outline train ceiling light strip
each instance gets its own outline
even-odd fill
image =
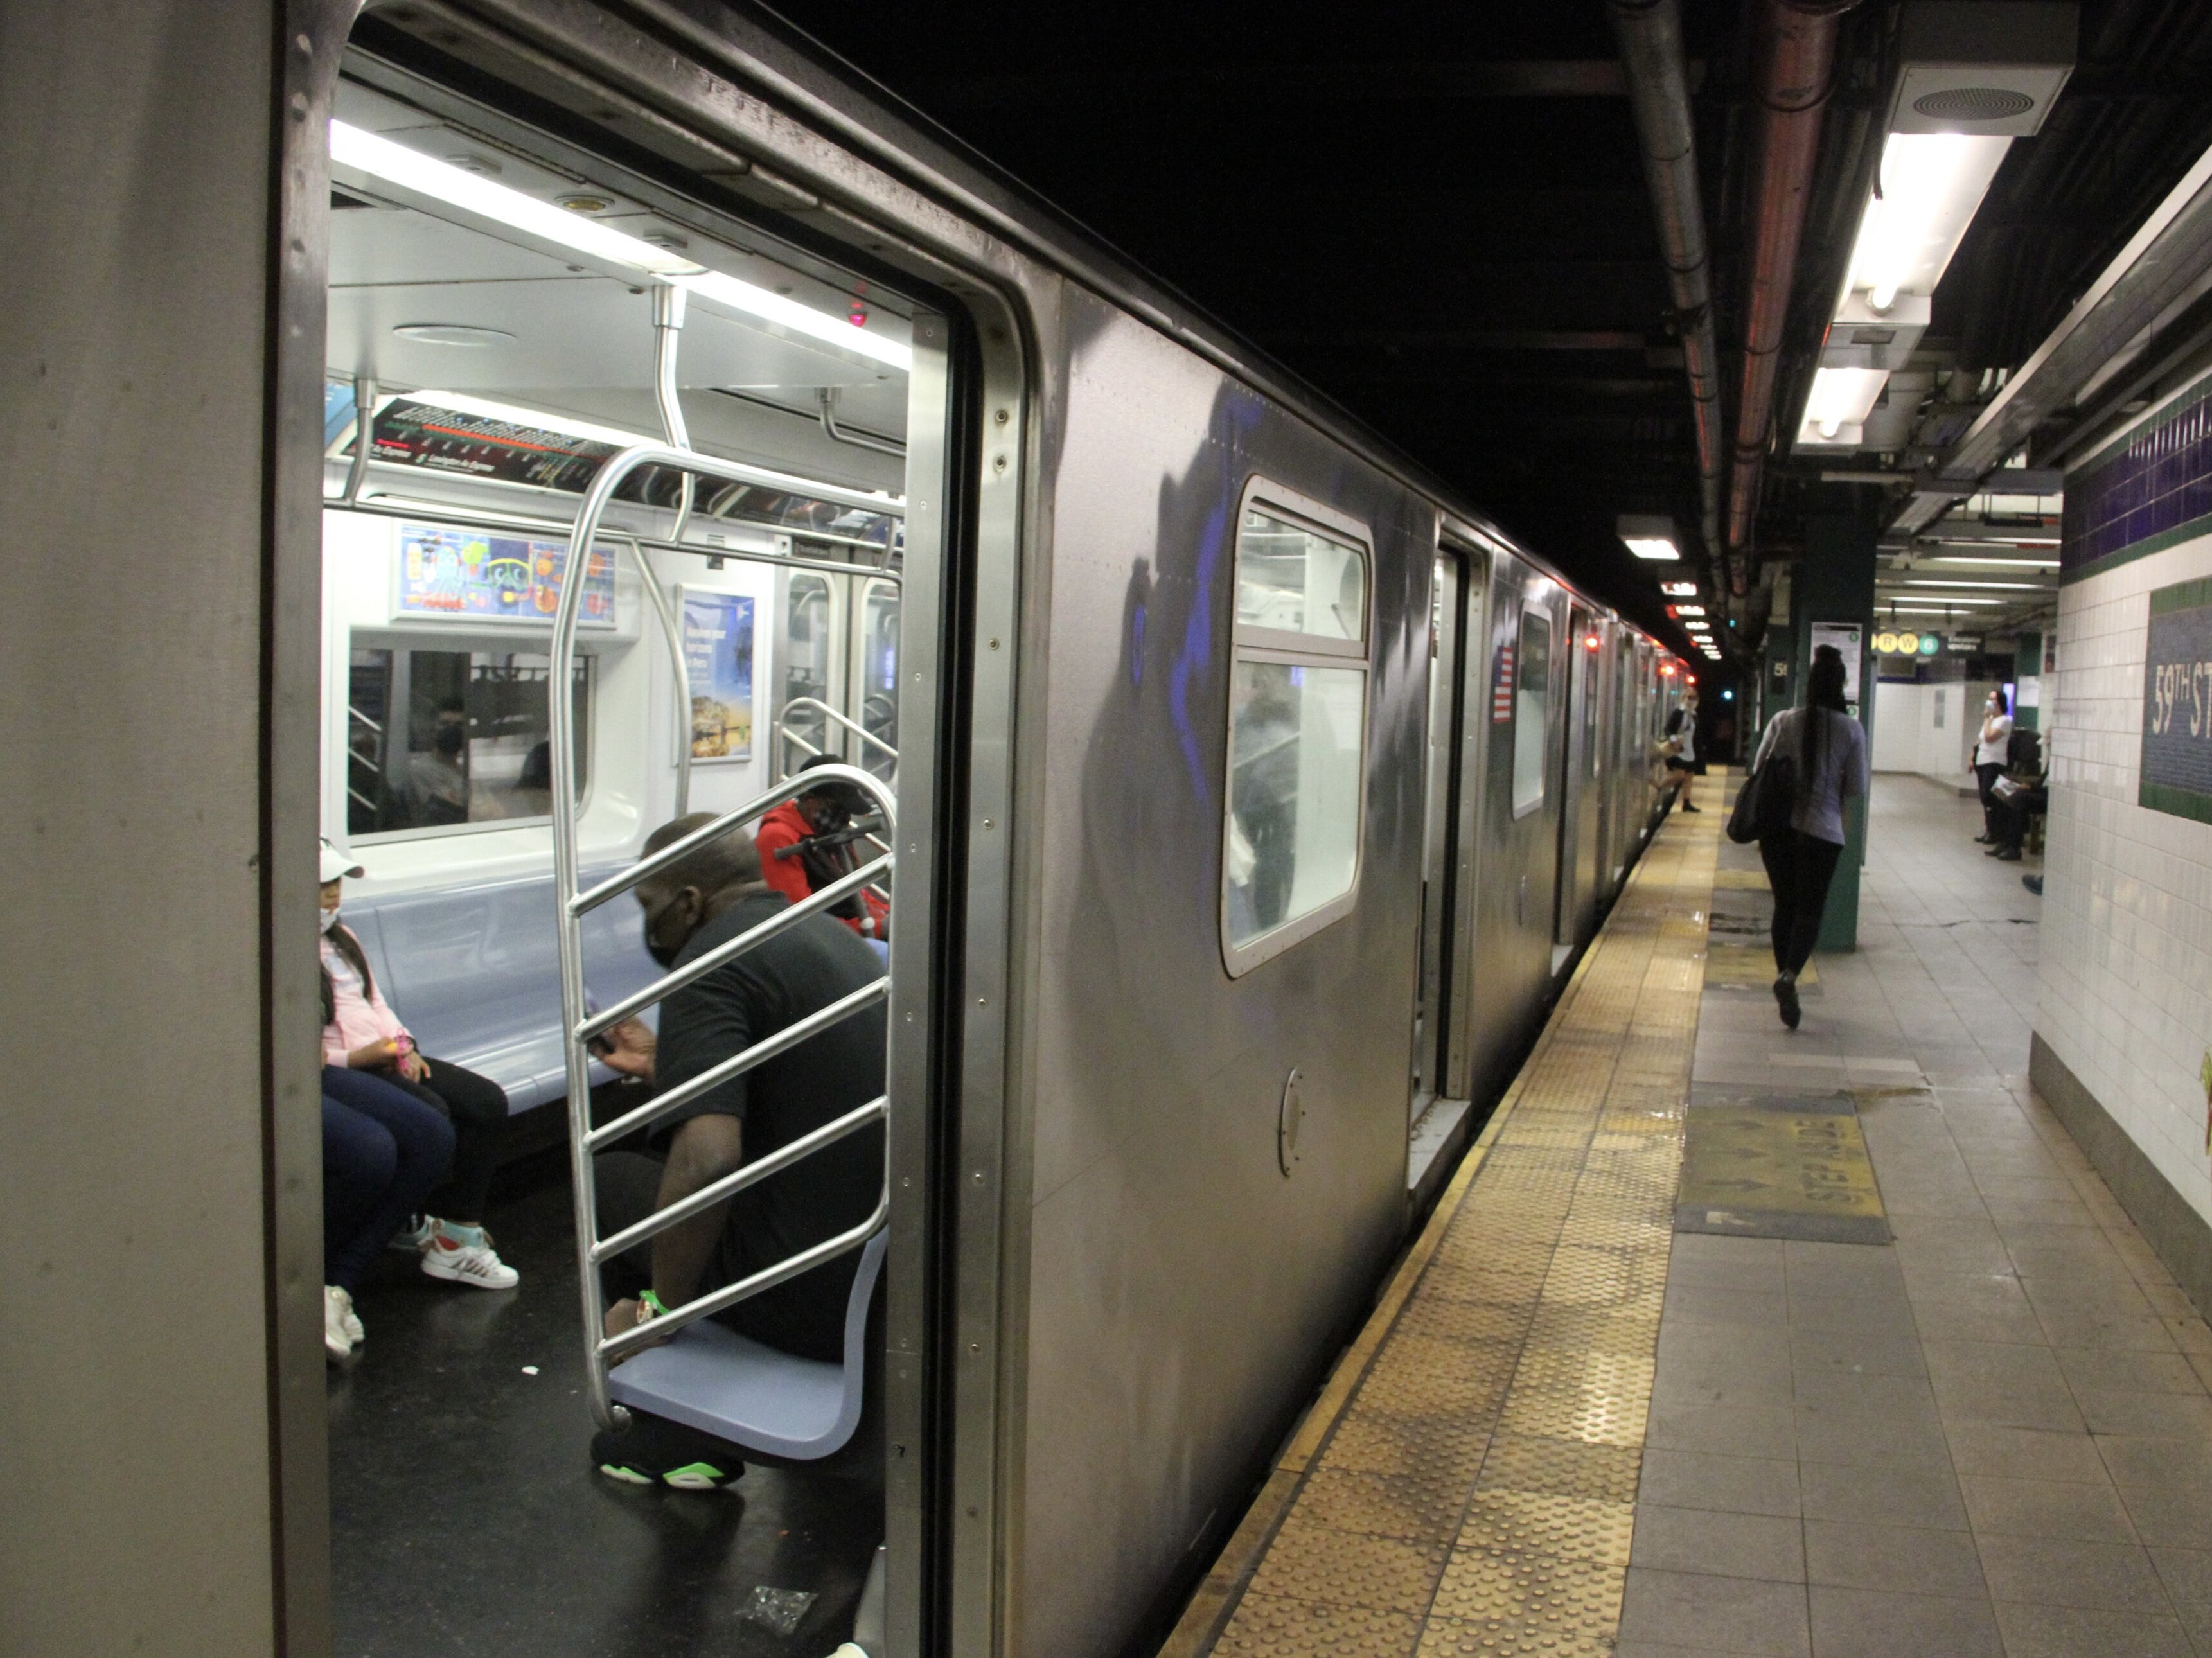
[[[773,323],[823,343],[907,371],[912,367],[910,347],[730,275],[708,269],[675,252],[348,124],[333,119],[330,125],[331,158],[335,162],[550,242],[625,267],[685,289],[702,301]]]

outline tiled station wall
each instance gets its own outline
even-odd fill
[[[2037,1033],[2202,1221],[2212,1226],[2212,1157],[2208,1157],[2208,1092],[2200,1075],[2212,1037],[2212,825],[2139,806],[2137,800],[2149,594],[2174,584],[2212,576],[2212,519],[2173,521],[2172,513],[2142,514],[2140,536],[2115,537],[2112,512],[2081,509],[2113,495],[2116,472],[2140,473],[2152,507],[2205,494],[2193,477],[2212,490],[2212,446],[2195,441],[2204,406],[2185,396],[2147,416],[2118,451],[2069,479],[2065,585],[2060,592],[2056,674],[2042,686],[2051,781]]]

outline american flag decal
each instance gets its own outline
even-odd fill
[[[1511,722],[1514,714],[1515,644],[1509,641],[1498,645],[1496,654],[1496,665],[1493,677],[1493,695],[1492,718],[1494,724]]]

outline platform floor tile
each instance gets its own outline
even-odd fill
[[[1612,1653],[1626,1591],[1662,1310],[1719,834],[1717,813],[1663,823],[1573,978],[1525,1067],[1447,1189],[1435,1215],[1165,1649],[1171,1655],[1372,1654],[1380,1658],[1495,1658],[1524,1653],[1564,1658]]]

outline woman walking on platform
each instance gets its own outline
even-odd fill
[[[1844,844],[1843,801],[1869,789],[1869,760],[1863,727],[1846,712],[1844,663],[1835,647],[1817,647],[1808,677],[1804,707],[1779,713],[1769,725],[1753,764],[1755,772],[1781,742],[1791,744],[1796,768],[1796,802],[1788,831],[1760,838],[1759,845],[1775,901],[1771,938],[1778,974],[1772,987],[1784,1023],[1794,1030],[1802,1018],[1796,981],[1817,941],[1831,881]]]

